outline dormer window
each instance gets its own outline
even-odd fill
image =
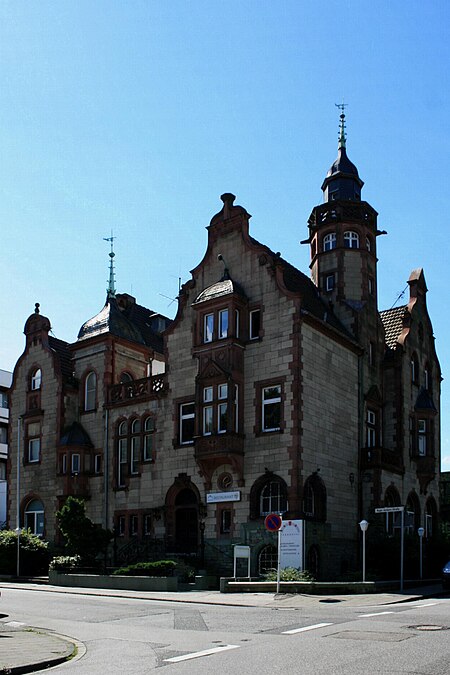
[[[34,391],[39,390],[41,389],[42,379],[42,372],[40,368],[38,368],[32,373],[31,380],[31,390]]]
[[[355,249],[359,248],[359,236],[356,232],[352,231],[346,231],[344,234],[344,247],[346,248],[350,248]]]
[[[323,251],[328,251],[333,249],[336,248],[336,233],[333,232],[326,235],[323,239]]]

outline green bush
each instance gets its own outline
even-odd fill
[[[77,555],[73,556],[58,556],[53,558],[50,563],[49,568],[51,570],[59,571],[63,572],[72,571],[80,567],[81,565],[81,557]]]
[[[280,581],[285,581],[289,582],[291,581],[308,582],[315,581],[314,577],[306,570],[304,571],[292,567],[288,567],[280,570]],[[277,569],[272,569],[267,572],[264,576],[265,580],[270,581],[277,581]]]
[[[93,523],[85,514],[85,504],[84,500],[69,496],[64,505],[56,514],[57,521],[61,532],[65,540],[65,548],[69,554],[80,556],[82,564],[88,566],[95,566],[96,562],[96,558],[100,555],[104,555],[109,542],[112,537],[112,533],[108,530],[103,529],[100,525]]]
[[[23,530],[20,535],[20,576],[35,576],[47,573],[49,560],[48,549],[48,543],[39,538],[28,530]],[[12,530],[2,530],[0,533],[0,574],[15,575],[17,568],[17,533]]]
[[[148,562],[141,562],[117,569],[113,573],[114,575],[135,576],[151,576],[156,577],[173,576],[177,563],[172,560],[160,560],[162,561]]]

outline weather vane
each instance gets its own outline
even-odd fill
[[[113,248],[113,242],[117,238],[113,236],[113,231],[111,231],[111,236],[107,238],[103,238],[104,241],[110,242],[111,248],[109,255],[110,259],[109,277],[107,291],[108,297],[115,297],[115,281],[114,276],[115,278],[114,267],[114,260],[115,254]]]
[[[340,121],[339,136],[338,137],[339,141],[338,148],[345,148],[346,144],[345,121],[345,109],[348,105],[343,102],[339,104],[335,104],[341,111],[340,117]]]

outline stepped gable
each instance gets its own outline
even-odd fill
[[[401,306],[386,310],[380,312],[380,316],[385,332],[385,340],[386,344],[389,349],[395,349],[398,339],[404,327],[404,319],[407,309],[407,305]]]

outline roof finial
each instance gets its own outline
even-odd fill
[[[345,108],[348,105],[343,102],[340,104],[334,104],[341,110],[340,119],[339,140],[338,145],[338,149],[345,148],[346,146],[345,120]]]
[[[102,238],[106,241],[110,242],[111,248],[109,255],[110,259],[109,272],[109,278],[107,290],[107,297],[110,298],[115,297],[115,283],[114,260],[115,254],[113,248],[113,242],[116,237],[113,236],[113,232],[111,230],[111,236],[108,238]]]

